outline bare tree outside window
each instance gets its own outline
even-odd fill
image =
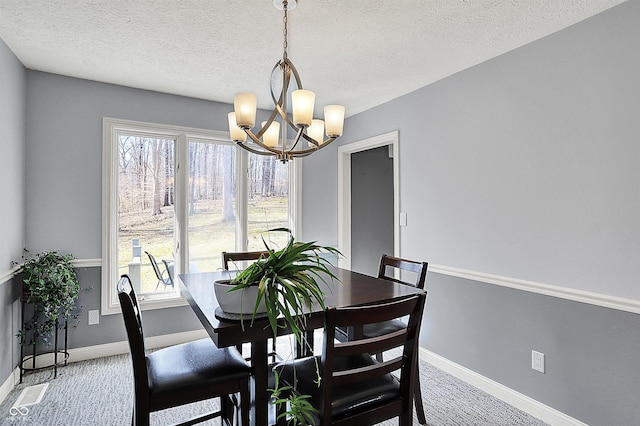
[[[142,293],[155,291],[158,280],[148,258],[144,254],[145,250],[151,252],[159,262],[164,258],[172,263],[172,254],[174,227],[173,221],[174,217],[173,199],[174,195],[174,169],[173,165],[175,141],[171,139],[163,139],[132,135],[120,135],[118,141],[118,267],[118,274],[126,273],[131,274],[137,266]],[[166,290],[163,285],[157,290]],[[164,263],[159,266],[164,268]]]
[[[277,161],[276,157],[249,154],[249,176],[248,231],[248,250],[264,250],[264,244],[262,238],[272,247],[282,248],[286,243],[286,233],[263,233],[267,230],[280,227],[289,227],[288,201],[289,197],[289,181],[288,164]]]
[[[164,259],[172,269],[175,225],[175,140],[133,135],[118,135],[118,274],[129,273],[138,265],[142,293],[172,290],[162,285],[158,285],[158,279],[145,252],[152,254],[156,259],[161,272],[165,272]],[[220,268],[222,251],[236,250],[236,147],[231,144],[218,143],[208,140],[190,140],[188,159],[188,263],[190,271],[212,271]],[[248,250],[263,249],[262,237],[273,247],[282,246],[286,241],[274,241],[273,238],[284,238],[279,235],[264,234],[269,228],[288,227],[288,166],[269,156],[250,155],[247,186],[248,200]]]

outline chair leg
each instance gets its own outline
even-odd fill
[[[418,419],[421,425],[427,425],[422,398],[420,381],[419,370],[419,362],[420,361],[416,360],[416,368],[415,370],[417,375],[416,380],[414,394],[415,407]],[[382,353],[376,353],[376,358],[378,362],[383,362]]]
[[[427,425],[423,404],[420,382],[419,376],[418,375],[416,382],[414,394],[415,406],[418,420],[421,425]]]
[[[221,426],[232,425],[234,424],[234,405],[229,395],[224,395],[219,398],[220,400],[220,412]]]
[[[416,373],[416,380],[414,393],[414,397],[415,407],[419,423],[422,425],[427,425],[424,409],[421,391],[420,373],[419,366],[419,359],[420,358],[416,357],[416,364],[417,364],[415,369]]]
[[[241,419],[240,426],[249,426],[249,421],[250,401],[250,397],[249,380],[247,380],[240,393],[240,415]]]
[[[412,426],[413,424],[413,417],[412,413],[404,413],[399,416],[399,426]]]
[[[150,416],[148,411],[136,409],[134,407],[134,411],[132,419],[132,425],[135,426],[149,426],[150,424]]]

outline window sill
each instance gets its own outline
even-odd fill
[[[168,308],[184,306],[189,305],[185,298],[177,295],[163,296],[156,294],[151,295],[141,295],[139,298],[139,304],[142,310],[145,311]],[[106,315],[119,314],[121,312],[119,303],[116,301],[115,303],[108,306],[103,306],[101,314]]]

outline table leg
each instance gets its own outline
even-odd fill
[[[253,400],[254,404],[253,408],[252,425],[259,426],[265,426],[268,424],[269,392],[267,391],[268,383],[268,368],[267,345],[267,340],[252,342],[251,347],[251,362],[254,369],[253,388]]]

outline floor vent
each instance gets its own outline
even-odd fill
[[[31,386],[24,389],[19,396],[13,407],[20,407],[32,405],[40,403],[50,383],[45,383],[39,385]]]

